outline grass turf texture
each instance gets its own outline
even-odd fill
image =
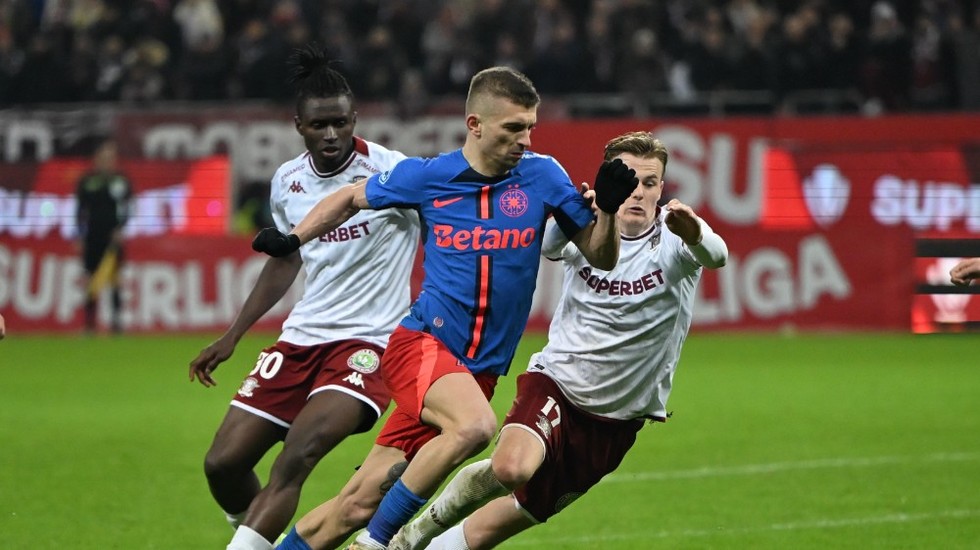
[[[675,414],[667,424],[647,426],[619,470],[550,522],[521,534],[501,548],[668,548],[672,549],[975,548],[980,538],[980,381],[975,335],[922,336],[886,334],[778,336],[757,334],[693,335],[687,342],[670,405]],[[187,364],[211,338],[204,336],[93,338],[20,336],[15,333],[0,343],[0,530],[5,548],[140,549],[223,549],[232,533],[207,490],[202,471],[203,456],[231,396],[260,349],[276,336],[251,336],[242,341],[235,356],[217,371],[218,388],[207,389],[186,381]],[[300,504],[301,513],[336,493],[371,445],[373,432],[351,438],[323,461],[308,482]],[[512,374],[499,385],[495,407],[502,419],[513,395],[513,377],[524,368],[528,355],[543,344],[542,336],[527,336],[518,353]],[[267,457],[258,470],[264,479],[272,460]]]

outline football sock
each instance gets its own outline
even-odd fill
[[[510,492],[506,487],[502,485],[493,473],[490,459],[484,459],[464,467],[451,480],[435,501],[417,518],[402,529],[402,536],[416,548],[425,548],[425,543],[429,542],[432,538],[448,529],[487,502]]]
[[[236,531],[226,550],[273,550],[273,545],[257,532],[244,525],[240,525]]]
[[[279,550],[312,550],[310,546],[301,537],[294,526],[276,548]]]
[[[451,528],[431,541],[426,548],[429,550],[471,550],[465,541],[463,522]]]
[[[234,514],[225,511],[225,516],[227,521],[232,528],[232,529],[237,530],[244,520],[247,514],[247,510],[242,512]]]
[[[424,498],[417,496],[402,483],[399,478],[384,497],[367,527],[370,538],[384,546],[388,544],[397,531],[411,519],[426,502]]]

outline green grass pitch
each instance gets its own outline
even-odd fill
[[[694,333],[687,342],[669,406],[675,414],[667,424],[647,426],[621,468],[551,522],[522,533],[502,548],[629,549],[976,549],[980,543],[980,351],[976,335],[917,336],[900,334],[796,335]],[[202,471],[203,455],[235,389],[257,353],[275,334],[251,336],[242,341],[235,356],[217,371],[218,388],[207,389],[187,381],[187,364],[210,339],[208,335],[98,338],[12,335],[0,343],[0,547],[19,549],[224,549],[232,533],[208,493]],[[322,462],[305,488],[299,510],[304,511],[336,493],[371,444],[373,433],[352,437]],[[513,375],[523,370],[528,355],[543,344],[542,336],[527,336],[520,349],[511,375],[499,384],[494,406],[502,418],[513,394]],[[260,475],[265,476],[271,460],[261,464]]]

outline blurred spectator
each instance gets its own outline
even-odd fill
[[[861,51],[861,46],[855,32],[854,21],[845,11],[832,14],[827,24],[828,42],[825,54],[823,75],[825,87],[836,89],[856,88]]]
[[[949,31],[947,41],[950,54],[954,61],[955,70],[949,75],[952,97],[951,101],[955,107],[968,110],[980,110],[980,45],[980,5],[977,5],[970,15],[970,24],[965,24],[962,17],[958,11],[951,13],[948,18],[948,27]]]
[[[163,72],[169,56],[169,52],[166,46],[159,40],[147,38],[137,44],[120,90],[120,99],[126,103],[145,104],[162,99],[167,93],[167,79]]]
[[[889,110],[902,110],[908,105],[909,86],[911,79],[911,43],[903,25],[899,20],[894,7],[888,2],[880,0],[871,5],[871,23],[868,32],[868,42],[861,69],[861,80],[862,90],[867,98],[865,109],[867,113],[874,114],[883,108]]]

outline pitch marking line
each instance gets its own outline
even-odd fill
[[[531,546],[554,545],[558,543],[585,543],[605,541],[662,538],[702,537],[720,535],[746,534],[779,531],[790,531],[814,529],[827,529],[886,524],[897,524],[944,519],[966,519],[980,517],[980,510],[974,509],[948,510],[931,513],[900,513],[857,518],[824,519],[816,520],[773,524],[765,526],[755,527],[704,529],[692,529],[677,531],[638,532],[604,535],[600,537],[589,536],[571,537],[550,537],[546,539],[516,539],[508,543],[514,546]]]
[[[618,483],[644,481],[651,481],[761,474],[798,470],[867,467],[884,465],[944,462],[963,462],[980,460],[980,453],[961,452],[957,453],[938,453],[914,456],[889,456],[858,458],[835,458],[761,464],[752,464],[739,466],[705,467],[692,469],[657,472],[613,473],[602,479],[601,483]]]

